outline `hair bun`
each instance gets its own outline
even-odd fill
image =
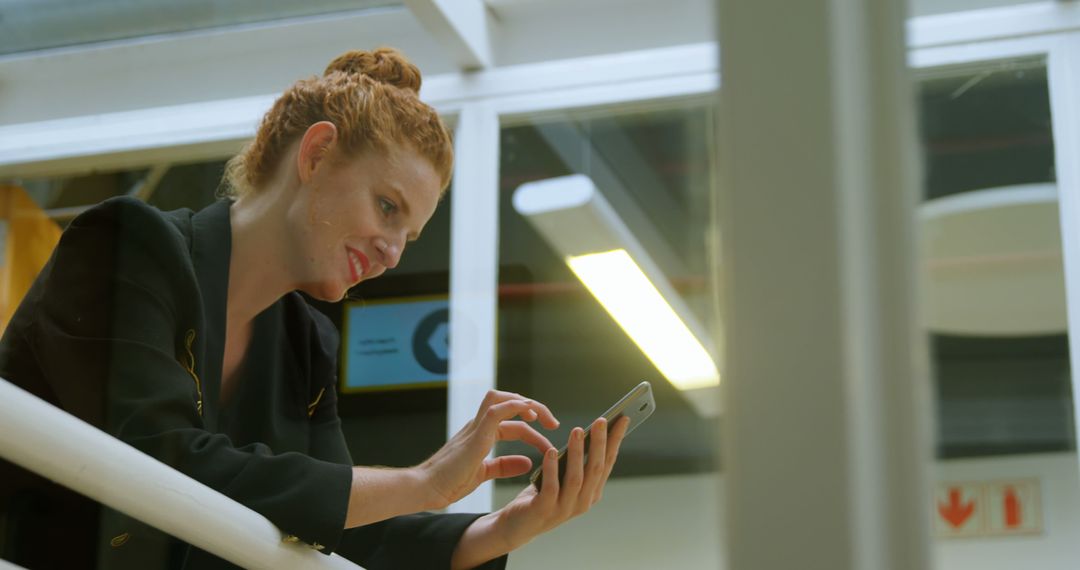
[[[376,81],[419,93],[421,82],[420,70],[401,53],[395,49],[383,47],[370,52],[358,50],[348,51],[338,56],[327,67],[323,75],[329,75],[334,72],[339,72],[351,75],[365,75]]]

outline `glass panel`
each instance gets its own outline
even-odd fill
[[[446,442],[447,396],[445,381],[425,384],[387,387],[383,389],[350,391],[340,386],[337,404],[342,430],[354,464],[405,467],[419,464]],[[409,245],[399,265],[377,279],[363,283],[351,290],[346,301],[339,303],[325,303],[308,298],[308,302],[327,316],[341,332],[342,346],[349,347],[350,336],[344,323],[352,307],[379,306],[395,311],[434,298],[446,298],[449,288],[449,257],[451,200],[446,197],[424,229],[424,238]],[[146,183],[153,179],[154,167],[66,177],[14,180],[63,227],[89,206],[110,198],[147,190]],[[215,201],[225,165],[224,160],[169,166],[146,200],[161,210],[188,208],[198,211]],[[25,537],[17,532],[29,519],[37,525],[35,515],[14,500],[7,502],[0,500],[0,518],[8,524],[10,538],[0,537],[0,555],[7,557],[22,551],[48,549],[50,536]],[[377,323],[390,329],[384,336],[392,335],[401,328],[390,325],[398,313]],[[10,487],[0,486],[0,499],[10,491],[24,492],[16,481]],[[17,537],[20,542],[19,550],[12,546]],[[107,568],[103,561],[97,567]]]
[[[1054,521],[1076,516],[1080,509],[1063,271],[1046,66],[1042,59],[1024,59],[925,71],[919,86],[925,175],[924,202],[919,211],[922,235],[926,319],[929,329],[937,411],[937,476],[934,505],[937,557],[941,568],[1009,568],[1018,564],[1070,569],[1080,565],[1080,556],[1063,535],[1049,530]]]
[[[716,432],[716,415],[698,406],[714,394],[694,395],[673,386],[568,267],[562,252],[514,206],[514,195],[522,184],[572,174],[586,174],[646,254],[660,267],[655,279],[670,282],[676,302],[686,304],[679,314],[700,324],[703,335],[717,325],[711,293],[710,259],[717,259],[708,239],[713,230],[714,114],[709,101],[686,101],[632,109],[606,109],[539,116],[504,125],[501,136],[500,266],[498,388],[532,396],[549,405],[563,425],[548,436],[561,448],[573,426],[586,426],[639,381],[650,380],[656,396],[656,413],[626,440],[602,500],[587,517],[587,526],[568,525],[543,536],[514,555],[514,568],[544,568],[551,564],[550,552],[576,552],[588,559],[574,558],[572,565],[586,567],[656,568],[663,567],[718,567],[719,550],[714,547],[718,536]],[[496,485],[496,507],[511,499],[528,481],[523,477]],[[515,441],[498,446],[499,455],[525,453],[538,464],[539,452]],[[627,536],[648,536],[648,543],[663,548],[626,548]],[[564,226],[565,232],[579,232],[582,240],[592,240],[603,229]]]
[[[939,384],[939,450],[943,457],[1074,449],[1063,281],[1054,179],[1053,147],[1045,68],[1039,61],[1014,61],[974,70],[948,70],[921,82],[923,144],[926,168],[925,203],[923,210],[931,287],[928,300]],[[957,307],[960,293],[967,306]],[[1027,407],[1015,405],[1019,400],[1030,402]]]
[[[399,0],[311,0],[304,2],[285,0],[195,0],[180,2],[165,0],[97,0],[90,2],[75,0],[8,0],[0,4],[0,55],[81,44],[260,22],[332,13],[401,5]]]
[[[924,197],[929,200],[959,193],[1019,184],[1052,182],[1054,178],[1054,159],[1046,69],[1040,60],[1021,60],[998,63],[984,68],[932,72],[921,82],[920,95],[926,178]]]
[[[148,202],[158,208],[166,211],[181,208],[190,208],[197,211],[214,201],[216,192],[224,170],[224,160],[168,166],[157,182],[153,182],[152,168],[147,168],[62,177],[29,179],[17,181],[40,206],[52,215],[63,227],[83,210],[109,198],[147,190]],[[154,186],[151,190],[145,187],[148,182]]]

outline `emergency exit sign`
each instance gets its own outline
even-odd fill
[[[980,537],[1040,534],[1043,530],[1041,499],[1038,479],[1017,479],[980,482],[948,483],[938,483],[934,508],[936,534],[942,538]]]

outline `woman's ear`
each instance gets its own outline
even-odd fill
[[[337,138],[337,129],[333,123],[326,121],[320,121],[310,126],[302,137],[296,157],[298,175],[302,183],[308,183],[313,176],[320,162],[326,160],[333,145]]]

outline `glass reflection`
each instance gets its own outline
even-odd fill
[[[550,405],[562,419],[565,432],[575,425],[586,425],[641,379],[653,382],[658,412],[624,444],[613,478],[714,471],[715,418],[703,415],[685,393],[670,384],[566,265],[561,255],[511,206],[512,193],[523,183],[576,173],[587,174],[662,271],[696,320],[715,327],[708,285],[708,262],[713,162],[711,125],[714,117],[707,101],[625,111],[599,110],[540,117],[507,125],[502,132],[501,152],[499,388],[528,394]],[[531,453],[527,447],[508,443],[498,453]],[[551,438],[559,446],[567,433],[556,433]]]
[[[1054,150],[1045,64],[1038,59],[997,62],[976,67],[930,71],[920,84],[922,142],[926,176],[921,217],[928,289],[925,297],[938,399],[938,455],[944,458],[1075,450],[1063,272],[1054,170]]]
[[[681,101],[634,108],[601,109],[532,117],[503,125],[500,144],[500,194],[498,388],[530,395],[549,405],[563,424],[547,437],[561,448],[573,426],[586,426],[642,379],[652,382],[656,412],[624,441],[603,498],[579,523],[575,521],[515,553],[513,567],[525,570],[550,566],[550,552],[571,553],[576,566],[602,568],[722,567],[716,538],[722,535],[717,448],[717,387],[682,391],[673,385],[620,325],[608,310],[587,290],[585,281],[597,282],[593,275],[580,280],[568,265],[565,251],[556,251],[549,236],[543,236],[512,204],[514,192],[523,184],[573,174],[586,174],[632,236],[634,245],[620,255],[640,265],[631,252],[640,248],[657,267],[636,273],[660,290],[682,319],[697,323],[694,332],[710,350],[720,337],[712,275],[717,258],[714,189],[715,162],[712,101]],[[528,482],[525,477],[496,482],[495,505],[504,504]],[[497,446],[497,455],[523,454],[540,459],[528,445],[511,442]],[[588,239],[590,229],[563,225],[566,239]],[[635,546],[626,546],[627,536],[635,536]],[[600,281],[615,277],[609,269]]]

